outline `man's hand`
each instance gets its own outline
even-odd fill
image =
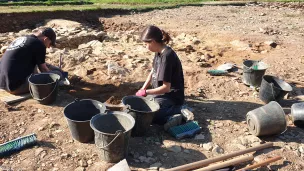
[[[136,94],[136,96],[140,96],[145,97],[147,96],[146,90],[144,89],[140,89],[142,90],[138,90]]]

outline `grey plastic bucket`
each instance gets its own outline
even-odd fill
[[[94,137],[94,132],[90,126],[90,122],[91,118],[97,114],[106,112],[106,108],[104,104],[98,101],[89,99],[84,99],[80,100],[76,99],[75,101],[67,105],[64,109],[64,114],[67,121],[70,132],[71,132],[72,138],[80,142],[84,143],[88,142],[93,141]]]
[[[243,73],[242,82],[247,85],[251,86],[258,87],[261,85],[263,75],[265,74],[266,70],[268,67],[268,65],[263,62],[259,61],[249,60],[245,60],[243,63]]]
[[[279,101],[284,98],[284,97],[288,92],[292,91],[292,87],[289,84],[282,80],[276,77],[268,75],[264,75],[263,78],[259,92],[259,97],[263,102],[268,103],[271,101]]]
[[[304,102],[300,103],[296,103],[291,106],[291,114],[294,125],[301,128],[304,128]]]
[[[152,99],[146,97],[132,96],[124,96],[122,100],[123,106],[124,104],[126,108],[126,112],[134,117],[136,122],[135,123],[134,129],[132,131],[132,136],[143,136],[149,129],[154,117],[155,112],[157,112],[160,108],[159,104]]]
[[[263,106],[248,112],[247,115],[247,123],[249,127],[250,132],[254,135],[259,136],[272,135],[279,134],[283,132],[287,129],[287,125],[286,121],[285,114],[282,108],[277,102],[273,101]]]
[[[29,89],[31,94],[33,98],[42,104],[46,104],[45,105],[53,103],[56,100],[58,92],[58,85],[60,78],[61,77],[57,74],[51,73],[38,73],[40,74],[35,74],[31,75],[28,79],[29,83]]]
[[[94,131],[95,135],[95,144],[99,151],[99,155],[102,160],[108,162],[115,163],[127,157],[128,153],[128,149],[129,141],[131,135],[131,131],[135,124],[135,121],[133,117],[125,113],[123,114],[120,112],[114,112],[106,114],[100,115],[96,115],[92,118],[90,123],[91,127]]]

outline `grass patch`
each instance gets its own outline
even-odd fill
[[[49,0],[47,1],[28,1],[12,2],[0,2],[0,6],[40,6],[49,6],[53,5],[57,6],[62,5],[78,5],[93,4],[93,2],[87,1],[57,1]]]
[[[171,3],[175,4],[182,3],[191,3],[196,2],[211,1],[209,0],[91,0],[92,2],[97,3],[115,4],[153,4],[157,3],[162,4]],[[218,0],[214,0],[212,1],[216,1]]]

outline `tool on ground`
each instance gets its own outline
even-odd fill
[[[181,111],[183,118],[186,122],[194,120],[194,115],[189,109],[185,108],[186,109],[181,109]]]
[[[184,171],[194,169],[201,167],[206,166],[212,163],[220,161],[234,157],[248,153],[260,150],[267,148],[269,148],[273,146],[273,143],[271,142],[267,142],[269,143],[266,143],[253,147],[238,151],[228,154],[227,154],[213,158],[203,160],[187,164],[176,167],[169,169],[165,170],[168,171]]]
[[[21,150],[25,148],[36,144],[37,138],[35,134],[31,134],[31,135],[20,137],[16,139],[10,141],[0,145],[0,157],[7,156],[13,153]]]
[[[265,160],[267,161],[260,162],[246,167],[238,170],[236,171],[244,171],[249,170],[263,166],[265,166],[271,163],[279,160],[283,158],[281,156],[277,156],[272,158]]]
[[[108,171],[131,171],[125,158],[124,160],[122,160],[118,163],[114,165],[114,166],[107,170]]]
[[[225,167],[232,165],[236,165],[244,162],[250,161],[254,159],[253,155],[248,155],[250,156],[244,156],[229,160],[226,161],[221,163],[217,163],[209,166],[206,166],[206,167],[194,170],[195,171],[211,171]]]
[[[59,68],[62,69],[62,62],[63,58],[62,57],[62,53],[60,53],[59,64]]]
[[[209,70],[206,72],[213,76],[218,76],[227,75],[228,73],[228,71],[222,70]]]
[[[237,67],[236,64],[232,63],[225,63],[217,67],[217,71],[218,70],[228,71],[228,72]]]
[[[191,121],[185,124],[176,126],[169,128],[168,132],[174,137],[177,139],[180,139],[188,137],[192,137],[198,133],[201,132],[201,127],[197,124],[199,123],[195,121]]]

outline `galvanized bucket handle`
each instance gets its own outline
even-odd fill
[[[123,112],[127,112],[126,113],[130,112],[131,106],[127,104],[123,107]]]
[[[50,94],[49,94],[45,97],[41,99],[35,98],[32,92],[31,86],[29,86],[29,91],[31,95],[33,98],[34,99],[38,101],[42,101],[46,99],[51,95],[53,94],[53,93],[56,89],[58,85],[59,81],[57,78],[56,83],[56,84]]]
[[[97,145],[96,146],[101,149],[104,149],[111,145],[122,133],[123,135],[123,131],[122,130],[118,130],[118,132],[117,130],[115,134],[117,135],[112,139],[112,141],[105,146],[101,147]]]

